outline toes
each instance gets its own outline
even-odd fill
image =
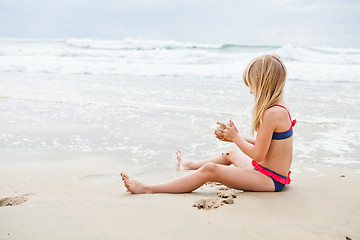
[[[128,175],[124,174],[126,173],[121,173],[121,176],[124,181],[128,179],[129,179]]]
[[[124,185],[129,192],[129,190],[130,186],[128,180],[129,179],[124,179]]]
[[[179,158],[182,158],[181,152],[179,151],[176,152],[176,156],[179,160]]]

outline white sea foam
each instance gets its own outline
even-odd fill
[[[290,45],[286,45],[276,50],[277,53],[283,58],[297,62],[308,63],[317,63],[327,65],[325,64],[338,65],[336,64],[343,65],[360,65],[360,49],[333,48],[327,47],[305,47]]]
[[[83,39],[57,40],[18,40],[0,39],[0,72],[19,72],[73,74],[151,76],[177,76],[231,78],[237,78],[248,61],[258,55],[268,53],[275,53],[281,56],[289,67],[289,78],[300,79],[307,81],[360,81],[360,49],[331,48],[327,47],[305,47],[289,45],[281,46],[254,46],[224,45],[212,45],[187,43],[172,41],[150,41],[129,39],[114,41]]]

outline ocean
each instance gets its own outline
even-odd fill
[[[247,63],[253,58],[267,53],[279,55],[287,67],[288,73],[285,98],[293,116],[298,122],[294,130],[294,168],[311,170],[313,166],[330,166],[360,171],[360,48],[309,47],[289,45],[279,46],[250,46],[231,44],[201,44],[170,41],[158,41],[127,39],[121,40],[71,39],[4,39],[0,40],[0,151],[67,151],[105,153],[111,152],[118,155],[119,159],[139,170],[173,168],[176,162],[175,151],[180,149],[186,158],[197,160],[207,158],[225,151],[235,145],[221,142],[215,138],[213,132],[216,127],[216,122],[233,120],[242,134],[250,137],[251,113],[253,99],[242,80],[242,73]]]

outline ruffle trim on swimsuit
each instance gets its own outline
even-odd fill
[[[257,170],[265,175],[270,177],[279,182],[286,185],[290,184],[291,178],[290,180],[290,175],[291,171],[288,172],[288,176],[286,177],[279,174],[271,170],[261,166],[259,163],[254,160],[253,159],[252,164],[256,170]]]

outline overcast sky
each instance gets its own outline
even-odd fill
[[[156,40],[171,40],[202,43],[224,43],[262,45],[281,45],[285,44],[345,47],[360,47],[360,0],[354,0],[200,0],[130,0],[126,1],[122,0],[0,0],[0,37],[53,38],[85,38],[108,39],[138,38]]]

